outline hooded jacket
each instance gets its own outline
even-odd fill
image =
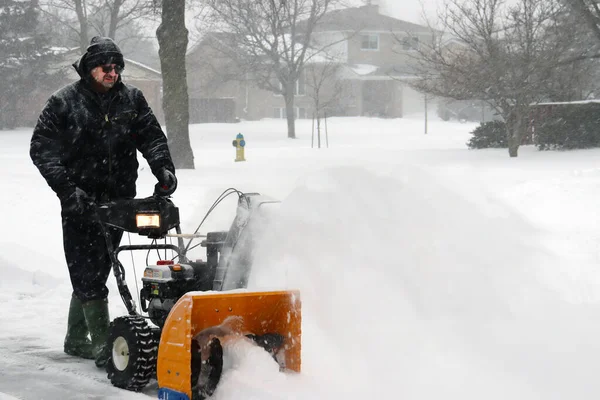
[[[33,131],[30,148],[31,159],[58,197],[71,195],[77,186],[97,201],[109,201],[117,199],[135,197],[138,165],[136,150],[139,150],[148,163],[155,177],[163,167],[175,172],[164,133],[141,91],[133,86],[123,84],[120,76],[112,89],[104,94],[97,93],[91,87],[89,70],[82,65],[83,56],[79,62],[73,65],[81,77],[79,81],[66,86],[52,95],[47,102]]]

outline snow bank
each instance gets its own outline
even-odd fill
[[[311,389],[310,395],[289,388],[294,383],[272,383],[285,392],[284,398],[360,398],[371,396],[423,399],[444,397],[479,398],[534,397],[541,393],[552,398],[561,398],[553,391],[554,385],[541,381],[546,372],[557,378],[578,380],[581,376],[559,366],[560,360],[547,352],[554,340],[567,343],[573,340],[590,344],[596,353],[600,350],[591,339],[593,335],[557,326],[557,314],[582,323],[584,315],[568,315],[568,306],[559,295],[543,283],[542,270],[554,268],[553,255],[536,242],[533,229],[519,216],[500,204],[462,196],[420,168],[403,168],[375,172],[360,168],[332,168],[307,176],[282,203],[279,217],[269,228],[259,247],[251,284],[252,289],[282,286],[301,289],[303,301],[303,378]],[[541,380],[530,388],[528,373]],[[542,373],[538,368],[539,363],[554,365]]]

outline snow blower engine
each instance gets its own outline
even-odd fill
[[[203,235],[198,233],[201,223],[193,234],[183,234],[180,229],[179,210],[169,198],[156,196],[140,199],[123,200],[101,205],[98,209],[98,217],[103,227],[117,285],[129,315],[119,317],[111,321],[107,344],[112,351],[107,365],[108,376],[114,386],[135,391],[143,389],[154,376],[158,381],[160,399],[198,400],[211,396],[221,378],[223,350],[220,342],[226,334],[229,339],[250,340],[270,353],[283,371],[300,371],[301,315],[299,291],[252,292],[246,289],[252,266],[253,235],[263,223],[266,206],[275,202],[255,193],[242,193],[231,188],[220,196],[204,218],[203,222],[217,204],[230,194],[238,194],[237,212],[229,230],[212,232]],[[148,315],[138,312],[125,278],[125,268],[118,258],[121,251],[146,251],[160,256],[156,264],[146,266],[139,295],[141,311]],[[122,245],[114,249],[110,239],[109,226],[148,237],[152,241],[147,244]],[[187,258],[188,251],[200,245],[206,249],[206,259],[193,261]],[[191,246],[194,239],[202,239],[199,244]],[[171,258],[165,257],[170,250]]]

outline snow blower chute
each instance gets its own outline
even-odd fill
[[[251,269],[256,232],[263,228],[269,208],[274,202],[258,194],[242,193],[236,190],[228,190],[219,197],[209,212],[226,196],[235,192],[238,196],[237,212],[229,230],[199,234],[182,234],[179,222],[179,210],[170,199],[158,196],[141,199],[125,200],[102,205],[98,209],[99,220],[104,227],[115,227],[150,238],[150,244],[126,245],[113,248],[109,239],[107,243],[118,288],[129,314],[115,319],[110,324],[108,342],[111,356],[107,365],[108,376],[114,386],[135,391],[142,390],[154,376],[158,381],[159,399],[180,400],[198,400],[211,396],[220,380],[223,366],[223,346],[227,341],[242,340],[249,341],[269,352],[282,371],[301,371],[301,310],[300,293],[296,290],[259,292],[246,290]],[[125,280],[125,270],[118,258],[121,251],[146,251],[160,254],[170,250],[173,257],[159,260],[145,269],[140,292],[140,308],[147,316],[138,311]],[[193,239],[203,238],[199,245],[206,248],[206,260],[191,261],[186,254],[197,245],[190,246]],[[175,240],[178,244],[168,243],[168,239]]]

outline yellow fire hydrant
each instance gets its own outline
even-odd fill
[[[233,146],[236,147],[236,157],[235,162],[242,161],[246,161],[244,157],[245,140],[243,135],[240,133],[238,133],[235,140],[233,140]]]

